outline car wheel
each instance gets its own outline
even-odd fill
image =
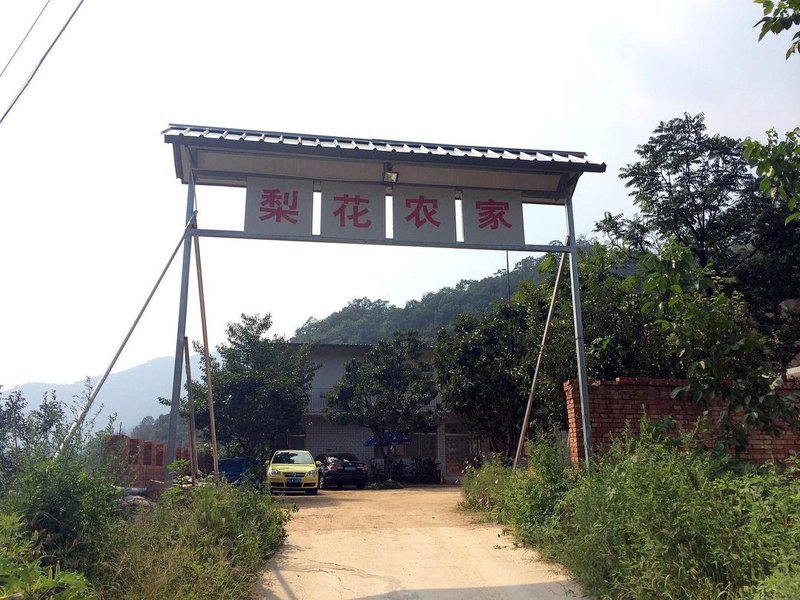
[[[359,482],[358,484],[357,482],[357,489],[361,490],[365,489],[365,485],[367,485],[363,482]]]
[[[318,489],[308,489],[310,490],[305,490],[305,493],[308,495],[317,495],[318,491]]]

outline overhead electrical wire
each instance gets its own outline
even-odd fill
[[[49,4],[50,4],[51,0],[47,0],[35,19],[26,33],[10,57],[0,73],[0,78],[2,77],[17,54],[22,46],[25,42],[36,25]]]
[[[43,55],[29,76],[0,119],[0,125],[4,120],[26,89],[53,48],[84,2],[86,0],[80,0],[80,1]]]

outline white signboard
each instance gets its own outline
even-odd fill
[[[322,197],[321,208],[321,237],[372,240],[384,240],[386,236],[385,205],[386,192],[384,185],[357,184],[321,182]]]
[[[456,244],[455,193],[450,189],[438,189],[397,185],[393,186],[393,239],[405,241],[424,241]]]
[[[248,233],[259,233],[277,237],[310,237],[312,233],[313,205],[313,182],[309,180],[294,180],[270,178],[248,178],[247,184],[244,231]]]
[[[476,190],[462,190],[462,204],[464,235],[464,242],[470,244],[524,244],[524,231],[521,192],[511,192]]]

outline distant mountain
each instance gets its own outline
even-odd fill
[[[322,319],[311,318],[295,332],[291,341],[351,344],[372,344],[398,330],[415,329],[429,342],[433,342],[438,328],[448,324],[457,315],[466,312],[479,312],[488,309],[494,301],[506,299],[510,289],[512,294],[521,281],[531,281],[536,285],[542,280],[541,265],[543,257],[525,257],[508,275],[504,269],[480,280],[462,280],[454,287],[446,287],[434,292],[427,293],[419,300],[408,301],[403,308],[389,304],[386,300],[355,299],[342,309]]]
[[[146,416],[156,416],[168,412],[168,408],[159,404],[158,397],[171,397],[174,362],[173,357],[160,357],[130,369],[110,374],[96,398],[90,416],[95,416],[95,429],[101,429],[107,425],[109,416],[117,414],[115,428],[129,433]],[[86,384],[82,381],[68,384],[28,383],[3,391],[3,396],[12,391],[19,390],[26,399],[30,409],[37,409],[44,394],[54,391],[57,399],[82,407],[85,398]],[[191,359],[192,376],[197,379],[200,375],[200,355],[193,355]],[[100,376],[91,378],[91,383],[95,384],[100,380]],[[97,412],[102,404],[102,409]]]

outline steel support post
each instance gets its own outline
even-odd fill
[[[191,226],[186,229],[184,236],[183,256],[179,308],[175,355],[168,438],[166,466],[175,460],[176,441],[182,378],[183,362],[183,353],[187,311],[191,253],[193,236],[196,229],[196,223],[192,222]],[[186,217],[187,221],[193,220],[194,210],[195,183],[193,171],[190,171],[188,184]]]
[[[575,335],[577,368],[581,403],[584,455],[587,467],[591,466],[592,450],[591,423],[589,408],[588,381],[584,343],[584,334],[582,316],[582,306],[579,287],[577,242],[575,233],[572,198],[571,194],[566,198],[565,209],[569,240],[570,277]]]
[[[532,381],[528,400],[512,469],[516,469],[522,455],[529,428],[533,404],[537,387],[538,377],[545,348],[547,344],[552,325],[552,321],[556,302],[561,280],[566,253],[562,253],[561,255],[548,314],[546,320],[539,352]]]

